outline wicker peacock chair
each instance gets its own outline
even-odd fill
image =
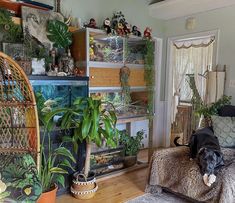
[[[33,91],[28,79],[24,72],[17,63],[8,56],[1,52],[0,53],[0,154],[10,154],[29,153],[33,157],[39,169],[39,147],[40,143],[39,139],[39,127],[38,118],[35,99]]]

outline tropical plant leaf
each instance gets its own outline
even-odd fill
[[[61,174],[57,174],[55,177],[55,179],[57,183],[62,185],[62,187],[65,187],[65,179],[63,175]]]
[[[66,49],[67,48],[71,45],[72,41],[72,34],[69,32],[68,27],[66,24],[60,21],[56,20],[49,20],[47,29],[48,33],[48,35],[47,36],[50,41],[53,42],[54,46],[58,48],[62,48]]]
[[[65,170],[61,168],[57,167],[52,167],[52,169],[51,167],[49,171],[52,173],[64,174],[68,174],[69,173]]]
[[[56,154],[64,156],[71,159],[75,164],[76,162],[76,160],[75,159],[69,150],[64,147],[60,147],[54,150],[56,151],[54,151]]]
[[[61,166],[65,166],[73,170],[74,172],[75,170],[72,166],[70,162],[66,159],[64,159],[60,164]]]

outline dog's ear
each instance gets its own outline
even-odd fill
[[[201,155],[208,149],[204,148],[200,148],[199,152],[198,150],[198,155]]]
[[[224,162],[222,153],[219,151],[214,151],[214,152],[216,156],[218,166],[219,165],[224,165]]]

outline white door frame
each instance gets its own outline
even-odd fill
[[[152,143],[153,147],[157,147],[161,145],[160,138],[163,136],[161,132],[163,131],[163,127],[161,124],[163,119],[164,119],[162,115],[161,114],[162,110],[160,106],[161,100],[160,102],[161,83],[161,75],[162,63],[163,43],[163,39],[159,38],[154,38],[155,42],[155,62],[154,60],[155,68],[155,96],[154,101],[155,99],[154,106],[154,110],[153,129],[153,138]]]
[[[171,121],[172,101],[173,81],[173,73],[172,60],[171,62],[173,49],[172,50],[173,42],[177,40],[199,38],[205,36],[214,36],[215,38],[214,51],[213,56],[213,66],[214,66],[219,63],[218,62],[219,35],[220,31],[221,30],[217,29],[216,30],[194,33],[181,36],[171,37],[168,38],[167,43],[167,51],[166,78],[166,85],[165,89],[166,95],[165,95],[167,102],[166,121],[165,119],[166,125],[165,144],[165,148],[170,146],[171,126]]]

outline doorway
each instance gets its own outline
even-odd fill
[[[206,81],[205,74],[213,69],[217,63],[218,36],[219,30],[212,31],[170,38],[168,40],[167,69],[167,102],[167,126],[166,141],[165,139],[166,146],[174,146],[173,141],[175,137],[180,137],[179,142],[183,144],[187,143],[192,131],[197,129],[200,119],[196,114],[198,104],[206,99]]]

